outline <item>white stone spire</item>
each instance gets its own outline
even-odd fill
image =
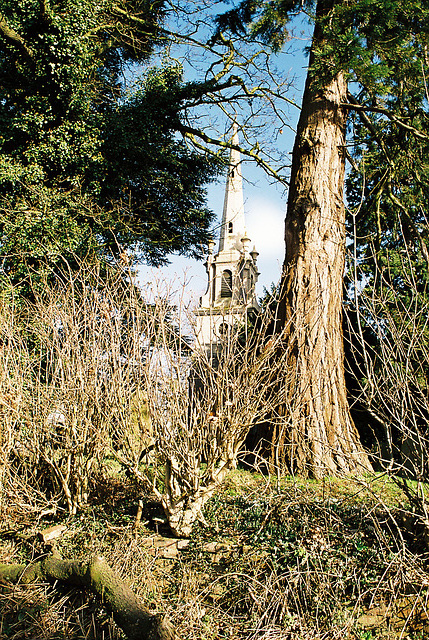
[[[240,152],[235,149],[231,149],[223,212],[219,246],[219,252],[235,249],[239,251],[243,250],[241,239],[246,236],[242,179]],[[231,142],[234,146],[239,146],[238,127],[235,121],[233,127],[233,134]]]
[[[225,329],[237,323],[246,322],[249,314],[257,312],[259,308],[255,292],[255,286],[258,279],[257,260],[258,253],[255,248],[250,252],[251,241],[246,234],[240,152],[236,149],[231,149],[230,162],[227,181],[218,253],[213,253],[215,242],[209,243],[207,260],[205,264],[208,277],[208,284],[206,292],[201,298],[199,307],[196,311],[196,339],[198,347],[206,349],[209,354],[215,354],[219,344],[223,344]],[[235,146],[239,146],[238,126],[234,122],[231,142]]]

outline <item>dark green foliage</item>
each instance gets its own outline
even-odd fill
[[[264,0],[243,0],[237,7],[219,16],[216,21],[217,25],[217,34],[224,30],[228,30],[235,34],[245,35],[249,30],[252,37],[261,38],[272,46],[274,50],[279,50],[288,38],[288,23],[304,8],[311,8],[314,4],[314,0],[277,0],[271,3]]]
[[[361,36],[355,52],[352,79],[359,83],[352,102],[359,108],[350,121],[350,131],[353,137],[353,155],[355,162],[350,173],[347,186],[348,201],[353,208],[359,207],[358,241],[362,259],[376,256],[377,268],[383,270],[388,263],[398,272],[404,267],[404,250],[408,250],[417,261],[424,257],[427,232],[427,220],[425,214],[428,205],[429,177],[427,160],[429,137],[429,121],[426,79],[428,64],[426,51],[429,40],[429,10],[423,2],[399,2],[357,3],[367,5],[365,14],[361,13],[365,6],[353,16],[352,28]],[[382,22],[377,18],[380,14],[386,17]],[[387,259],[388,246],[391,253]]]
[[[427,406],[421,406],[420,398],[427,398],[428,378],[427,346],[429,342],[425,309],[428,303],[429,233],[427,212],[429,207],[429,120],[427,88],[429,28],[429,10],[424,2],[390,2],[358,3],[362,10],[354,16],[355,31],[360,30],[361,38],[357,51],[368,52],[355,57],[352,79],[358,82],[350,99],[358,109],[350,116],[351,153],[353,160],[346,185],[350,214],[348,221],[349,233],[354,235],[359,276],[365,282],[366,290],[358,300],[361,328],[365,336],[367,357],[375,376],[381,381],[388,379],[387,372],[397,370],[397,379],[391,392],[402,386],[408,390],[401,392],[408,410],[402,409],[402,418],[397,422],[393,400],[384,423],[393,425],[393,449],[398,448],[408,429],[417,427],[421,434],[426,432]],[[372,396],[372,412],[379,413],[380,401]],[[349,339],[353,342],[358,334],[356,323]],[[387,17],[384,21],[377,20],[377,11]],[[362,350],[362,345],[356,345],[355,355]],[[412,400],[406,402],[407,392]],[[376,388],[382,391],[382,382]],[[357,318],[355,309],[351,317]],[[371,403],[371,393],[366,402]]]
[[[146,258],[156,264],[163,262],[165,255],[183,249],[195,256],[200,255],[201,245],[205,240],[212,216],[205,205],[205,191],[202,187],[203,182],[216,174],[217,166],[215,161],[195,152],[191,152],[173,137],[173,132],[181,127],[178,107],[196,90],[194,85],[182,86],[180,67],[150,71],[143,87],[125,104],[112,115],[103,148],[107,163],[107,177],[102,184],[101,195],[107,206],[109,202],[119,203],[118,231],[111,236],[111,243],[119,242],[126,246],[132,245],[137,233],[141,238],[140,247]]]
[[[136,257],[161,265],[173,251],[196,255],[207,238],[212,216],[206,206],[204,185],[216,175],[218,167],[212,159],[190,152],[177,136],[185,101],[206,90],[206,85],[183,84],[179,67],[147,68],[147,58],[164,38],[162,24],[167,11],[165,2],[94,0],[19,1],[3,0],[0,4],[0,216],[2,273],[16,283],[21,281],[29,270],[47,276],[66,264],[74,269],[76,256],[115,259],[126,249],[131,249]],[[131,95],[126,93],[122,77],[143,62],[146,66],[139,88]]]

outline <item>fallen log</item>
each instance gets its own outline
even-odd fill
[[[64,584],[84,589],[88,589],[100,596],[104,604],[112,614],[116,623],[122,630],[129,640],[173,640],[175,636],[173,628],[164,615],[151,615],[143,606],[135,594],[109,566],[103,557],[95,557],[88,561],[64,560],[54,555],[50,555],[42,560],[28,565],[16,564],[0,564],[0,582],[27,584],[38,581],[51,582],[59,581]]]

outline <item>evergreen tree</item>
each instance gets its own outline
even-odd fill
[[[249,0],[219,19],[219,29],[229,28],[236,31],[250,29],[250,34],[264,37],[278,50],[286,39],[288,21],[304,8],[314,23],[308,73],[293,152],[285,231],[286,255],[282,279],[282,309],[285,346],[290,352],[289,362],[292,379],[287,398],[290,409],[281,431],[285,457],[292,469],[320,477],[328,472],[357,472],[370,468],[350,416],[344,378],[344,352],[342,330],[342,300],[346,244],[344,190],[348,113],[357,112],[365,129],[368,143],[385,150],[387,160],[376,169],[387,177],[384,183],[375,177],[377,184],[385,189],[383,198],[404,219],[424,254],[426,250],[422,229],[422,215],[407,207],[406,212],[390,177],[394,165],[396,180],[408,174],[414,193],[422,188],[421,180],[414,181],[406,169],[410,162],[405,139],[416,150],[427,137],[427,99],[423,90],[427,68],[427,49],[429,33],[429,10],[424,2],[403,0],[319,0],[312,2]],[[398,143],[394,145],[397,160],[392,164],[389,157],[393,129]],[[414,155],[413,170],[420,164],[421,152]],[[361,150],[365,144],[364,136],[360,135]],[[412,109],[404,109],[404,99]],[[404,165],[401,155],[409,160]],[[372,235],[377,231],[370,225]]]
[[[117,260],[124,251],[131,248],[136,257],[158,265],[166,261],[168,254],[176,251],[196,256],[207,239],[212,217],[206,205],[205,184],[217,174],[220,166],[211,157],[190,151],[177,135],[184,103],[189,98],[204,94],[212,85],[183,82],[180,66],[148,68],[148,60],[158,45],[166,40],[163,24],[168,4],[162,0],[18,0],[0,0],[0,230],[1,275],[16,283],[22,282],[29,271],[48,278],[60,268],[75,268],[79,259],[95,256],[108,262]],[[122,77],[137,65],[145,65],[146,71],[138,89],[128,96]]]

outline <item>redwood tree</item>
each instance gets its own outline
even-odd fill
[[[419,0],[321,0],[313,1],[275,0],[244,0],[238,8],[225,14],[219,21],[219,27],[237,31],[249,29],[252,36],[262,36],[278,50],[286,39],[288,21],[304,8],[314,23],[309,65],[293,153],[285,226],[286,253],[281,284],[281,328],[284,333],[284,344],[289,353],[290,384],[285,392],[287,412],[283,420],[283,429],[277,430],[277,442],[291,470],[316,476],[337,472],[354,473],[369,470],[371,466],[350,415],[345,385],[342,310],[346,246],[346,221],[344,197],[346,150],[346,133],[349,111],[355,110],[374,141],[374,128],[371,118],[375,114],[397,128],[419,137],[422,133],[400,110],[400,103],[393,104],[389,94],[392,81],[404,57],[421,65],[421,87],[426,75],[429,14],[425,4]],[[384,132],[375,143],[385,148],[389,143],[388,135]],[[424,90],[419,104],[424,104]]]
[[[310,471],[316,478],[326,473],[365,471],[370,465],[350,416],[344,374],[344,352],[342,330],[342,296],[345,261],[345,210],[343,194],[345,170],[345,144],[347,83],[344,71],[340,69],[322,78],[313,70],[315,51],[327,45],[323,18],[332,8],[335,0],[320,0],[318,4],[309,67],[294,147],[285,228],[286,254],[282,278],[281,313],[287,348],[290,352],[289,365],[294,374],[288,394],[292,411],[291,426],[285,442],[290,467],[300,472]]]

